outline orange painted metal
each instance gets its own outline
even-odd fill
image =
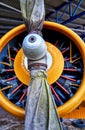
[[[46,41],[47,47],[47,49],[50,54],[52,57],[52,63],[51,67],[47,70],[47,79],[49,84],[51,84],[55,82],[60,76],[63,71],[64,65],[64,61],[62,53],[57,48],[51,44],[47,42]],[[24,62],[24,57],[25,59],[23,52],[23,51],[21,48],[20,50],[17,54],[15,58],[14,65],[14,67],[15,73],[19,80],[23,83],[28,86],[28,83],[29,85],[31,78],[30,80],[30,75],[29,70],[26,69]],[[57,56],[57,61],[56,59]]]
[[[85,102],[82,102],[76,109],[69,113],[63,116],[63,118],[68,118],[81,119],[85,119]]]
[[[82,82],[78,90],[74,96],[69,100],[65,103],[59,107],[57,109],[59,113],[59,114],[61,117],[65,115],[66,115],[74,110],[80,105],[84,98],[85,92],[85,47],[84,43],[79,36],[68,28],[62,25],[51,22],[44,22],[44,28],[45,28],[57,31],[63,34],[73,41],[76,45],[78,48],[81,54],[83,62],[84,68],[83,73]],[[0,90],[0,105],[6,110],[14,115],[18,117],[23,118],[25,114],[25,110],[17,106],[9,101]],[[6,45],[7,45],[10,40],[26,30],[25,25],[21,25],[13,29],[4,35],[0,40],[0,51],[2,51],[2,50],[5,46]],[[53,76],[52,74],[51,76]]]

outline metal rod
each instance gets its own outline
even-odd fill
[[[72,62],[72,42],[70,40],[70,62]]]
[[[10,85],[12,86],[8,86],[1,89],[1,91],[2,91],[12,88],[14,86]]]
[[[69,59],[71,58],[68,58],[64,59],[64,62],[71,60]]]
[[[20,103],[24,98],[27,93],[28,89],[26,89],[25,92],[24,92],[19,100]]]
[[[69,85],[79,87],[81,85],[75,84],[71,84]]]
[[[62,75],[59,77],[64,78],[68,80],[70,80],[75,82],[78,81],[72,78],[67,77],[67,76]]]
[[[12,92],[13,95],[17,90],[23,86],[22,82],[20,85],[15,88]]]
[[[85,15],[85,11],[84,11],[80,13],[74,16],[73,16],[65,21],[61,23],[64,25],[71,22],[76,19],[84,15]]]
[[[81,3],[82,3],[82,0],[80,0],[73,13],[72,16],[75,16]]]
[[[55,7],[55,12],[53,11],[49,12],[46,16],[45,18],[47,19],[48,18],[56,12],[56,13],[62,8],[68,4],[69,3],[65,2],[64,3],[56,8]],[[56,23],[58,19],[56,17]],[[57,14],[56,16],[58,16]]]
[[[7,72],[13,72],[15,70],[13,69],[0,69],[0,73]]]
[[[73,59],[71,63],[73,63],[79,60],[80,59],[82,58],[80,57],[76,58],[74,61]]]
[[[56,41],[54,45],[57,46],[58,45],[58,41]]]
[[[6,78],[6,82],[13,80],[17,77],[15,75],[14,77],[7,79]]]
[[[21,13],[21,11],[9,5],[5,4],[1,2],[0,1],[0,5],[1,5],[7,8],[17,12],[20,13]]]
[[[85,9],[81,7],[78,8],[83,11],[85,10]],[[76,7],[76,4],[74,3],[71,4],[75,7]]]
[[[60,83],[56,81],[55,83],[65,92],[69,95],[70,94],[69,91],[66,90]]]
[[[62,69],[65,71],[77,72],[79,70],[76,69],[66,68]]]
[[[72,16],[72,1],[70,1],[69,4],[69,14],[71,18]]]
[[[8,63],[4,62],[0,62],[0,64],[7,65],[8,66],[12,66]]]
[[[69,50],[69,47],[67,48],[61,52],[63,54]]]
[[[51,85],[50,87],[52,91],[55,95],[59,102],[61,102],[61,100],[58,95],[55,91],[53,87]]]
[[[11,66],[12,65],[10,52],[10,47],[8,43],[8,51],[9,63],[1,61],[0,64],[7,65],[7,66]]]
[[[58,23],[58,12],[56,10],[56,23]]]
[[[77,29],[73,28],[69,28],[72,30],[78,32],[84,32],[85,34],[85,30]]]
[[[8,45],[8,50],[9,62],[11,66],[12,64],[11,59],[10,48],[9,43]]]
[[[18,53],[18,49],[14,47],[13,48],[16,53]]]
[[[66,6],[63,12],[60,17],[59,22],[60,23],[61,23],[65,13],[66,13],[67,7],[68,9],[68,4],[66,4]]]
[[[14,69],[5,69],[5,72],[10,72],[14,71]]]
[[[13,61],[16,59],[12,58],[10,59]]]
[[[69,4],[66,2],[65,2],[59,6],[54,9],[57,11],[58,11],[67,5]]]

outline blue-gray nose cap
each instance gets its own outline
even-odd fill
[[[47,51],[47,47],[45,42],[43,38],[37,34],[29,34],[24,38],[23,43],[23,51],[26,57],[31,60],[35,60],[40,59],[44,56],[46,55]]]

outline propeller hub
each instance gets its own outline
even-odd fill
[[[24,38],[23,43],[23,51],[26,57],[31,60],[36,60],[40,59],[46,55],[47,51],[47,47],[45,42],[43,38],[37,34],[29,34]]]

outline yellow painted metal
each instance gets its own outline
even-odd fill
[[[3,109],[15,116],[20,118],[24,118],[25,113],[24,109],[21,108],[17,106],[8,100],[4,95],[0,89],[0,103],[1,107],[5,108]]]
[[[18,35],[26,30],[24,23],[23,25],[18,26],[6,33],[0,40],[0,53],[5,46],[6,44],[7,46],[8,42],[16,36]]]
[[[70,112],[62,117],[64,118],[68,118],[81,119],[85,119],[85,101],[83,106],[81,102],[81,105],[76,108],[76,109],[71,112]]]
[[[28,85],[31,79],[30,80],[30,75],[29,70],[28,72],[24,64],[24,57],[25,59],[23,52],[21,48],[15,58],[14,65],[14,70],[16,75],[20,81],[26,85]]]
[[[57,48],[51,44],[47,42],[46,41],[47,47],[47,49],[50,54],[51,54],[52,58],[52,63],[51,67],[47,70],[47,76],[48,74],[47,79],[49,84],[51,84],[55,82],[60,76],[63,71],[64,65],[64,61],[62,53]],[[30,74],[28,70],[26,68],[24,64],[24,57],[25,59],[23,52],[23,51],[21,48],[20,51],[18,53],[15,58],[14,65],[14,70],[16,75],[21,82],[28,86],[29,83],[31,79],[30,78]],[[56,59],[57,56],[57,61]]]
[[[85,93],[85,47],[84,43],[79,36],[68,28],[62,25],[51,22],[46,22],[48,21],[44,22],[44,28],[45,28],[57,31],[63,34],[73,41],[76,45],[78,48],[81,54],[83,61],[84,68],[83,71],[83,75],[81,84],[78,90],[74,96],[69,100],[65,103],[59,107],[57,108],[60,116],[63,116],[67,114],[72,111],[79,106],[82,101],[83,101]],[[18,117],[24,117],[25,112],[24,109],[21,108],[16,106],[16,105],[10,102],[4,95],[0,90],[0,105],[6,110],[14,115]],[[25,25],[21,25],[13,29],[7,33],[1,38],[0,43],[0,51],[2,51],[2,50],[9,41],[13,38],[26,30]],[[52,75],[51,75],[52,77],[54,76]],[[57,60],[57,57],[56,58]]]

